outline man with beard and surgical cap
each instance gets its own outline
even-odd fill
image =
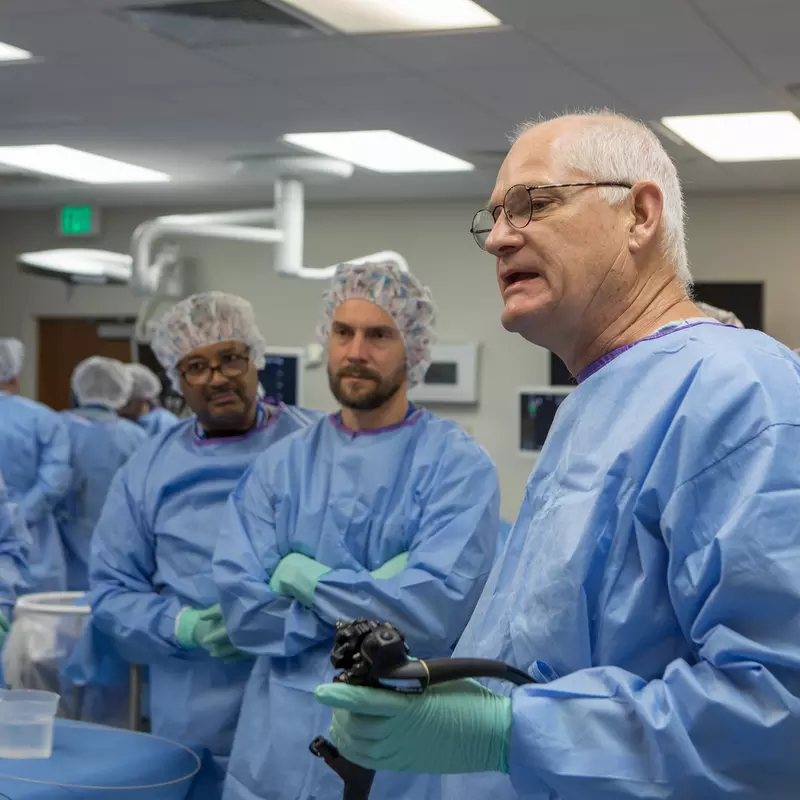
[[[409,404],[406,391],[421,381],[429,363],[435,312],[431,293],[412,275],[386,263],[339,266],[326,297],[318,338],[327,350],[330,389],[343,408],[286,440],[258,459],[231,497],[214,557],[214,573],[230,639],[237,648],[258,657],[247,688],[225,788],[225,800],[336,800],[342,796],[342,780],[307,750],[311,741],[330,726],[330,713],[314,702],[313,688],[333,676],[330,660],[336,620],[364,617],[391,621],[401,629],[418,655],[448,655],[460,635],[491,569],[498,526],[499,489],[496,471],[486,452],[457,425]],[[435,798],[438,779],[380,775],[372,793],[383,800]]]
[[[116,409],[128,402],[133,381],[124,364],[116,359],[95,356],[78,363],[72,375],[71,386],[79,407],[62,414],[69,432],[71,445],[72,483],[69,491],[56,508],[56,516],[67,563],[67,588],[71,591],[85,591],[89,588],[88,567],[91,538],[113,479],[117,471],[149,437],[138,425],[116,416]]]
[[[257,399],[257,370],[263,365],[266,344],[256,325],[253,309],[244,299],[217,291],[192,296],[176,305],[162,319],[152,341],[152,349],[195,415],[148,441],[116,475],[92,541],[90,601],[96,626],[112,637],[123,655],[133,663],[149,665],[152,732],[212,755],[206,762],[200,800],[219,796],[246,681],[253,663],[229,642],[211,575],[211,561],[228,495],[255,458],[274,443],[309,424],[316,415],[296,408],[261,405]]]
[[[346,760],[378,770],[441,774],[444,799],[617,800],[680,798],[710,800],[790,800],[800,788],[800,366],[789,350],[759,331],[739,329],[704,315],[691,300],[682,193],[676,168],[649,127],[611,112],[567,116],[523,127],[502,166],[488,207],[477,212],[471,228],[477,245],[494,256],[504,328],[559,355],[579,383],[560,407],[528,486],[516,524],[456,650],[458,656],[500,660],[538,680],[533,684],[455,681],[413,697],[332,682],[316,690],[320,702],[335,709],[332,740]]]
[[[163,388],[161,382],[156,374],[143,364],[132,363],[127,365],[133,384],[130,399],[127,404],[117,411],[120,416],[138,424],[151,436],[155,436],[179,423],[179,418],[172,413],[158,404]]]
[[[19,378],[24,364],[24,346],[18,339],[0,339],[0,470],[4,476],[10,499],[18,505],[31,535],[31,548],[29,556],[30,578],[29,590],[33,592],[65,591],[67,583],[65,555],[54,516],[54,508],[69,490],[71,478],[69,433],[59,414],[40,403],[19,396]]]

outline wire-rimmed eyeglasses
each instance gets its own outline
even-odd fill
[[[486,250],[486,242],[502,211],[510,225],[519,229],[526,227],[538,214],[544,212],[551,203],[553,198],[542,197],[537,199],[533,193],[538,190],[585,187],[614,187],[631,189],[632,185],[624,182],[604,181],[582,182],[530,185],[517,184],[508,189],[501,204],[490,209],[480,209],[474,216],[470,230],[477,244],[482,250]]]

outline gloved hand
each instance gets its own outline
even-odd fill
[[[409,552],[404,552],[391,559],[375,570],[370,573],[373,578],[378,579],[389,579],[401,573],[407,566],[409,559]]]
[[[297,553],[290,553],[281,560],[272,575],[269,584],[271,591],[276,594],[295,599],[308,608],[312,607],[314,592],[319,581],[324,575],[331,571],[328,567],[304,555]]]
[[[228,638],[220,606],[217,604],[208,608],[201,610],[190,608],[184,608],[180,613],[176,621],[176,637],[181,646],[187,649],[201,647],[209,652],[212,657],[219,658],[226,663],[230,663],[250,657],[235,648]]]
[[[10,631],[10,624],[5,614],[0,610],[0,649],[4,644],[6,639]]]
[[[336,683],[321,685],[315,691],[316,700],[334,709],[331,731],[332,742],[346,759],[368,769],[426,774],[453,774],[508,771],[508,751],[512,716],[511,699],[496,695],[474,681],[461,680],[432,687],[421,694],[413,695]]]

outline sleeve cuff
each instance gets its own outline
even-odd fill
[[[198,647],[193,635],[196,622],[196,616],[194,610],[188,607],[183,607],[174,619],[174,636],[179,645],[185,649],[194,649]]]

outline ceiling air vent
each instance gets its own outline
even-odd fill
[[[312,35],[317,36],[326,31],[313,25],[306,19],[289,13],[259,0],[182,0],[159,5],[139,5],[126,7],[122,13],[140,26],[154,34],[194,49],[198,49],[263,43],[271,40],[303,37]]]

